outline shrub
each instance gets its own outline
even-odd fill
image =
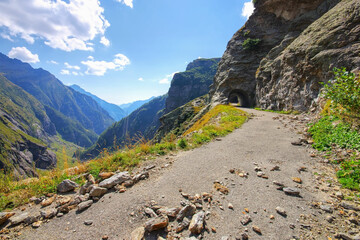
[[[177,144],[181,149],[185,149],[187,147],[187,143],[186,139],[183,138],[179,140]]]
[[[242,43],[242,47],[247,50],[252,50],[257,48],[257,45],[262,41],[259,39],[254,39],[248,38]]]
[[[346,68],[337,69],[339,68],[334,68],[335,79],[328,84],[325,85],[323,95],[325,98],[330,99],[335,106],[333,107],[339,107],[348,113],[359,115],[360,113],[360,78],[353,73],[346,71]]]

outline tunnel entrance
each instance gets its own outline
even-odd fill
[[[250,107],[249,101],[247,95],[243,91],[239,90],[233,90],[229,95],[228,99],[228,103],[235,106],[246,107]]]

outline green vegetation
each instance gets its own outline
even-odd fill
[[[63,163],[56,169],[49,171],[39,171],[40,178],[33,178],[20,181],[13,181],[11,176],[0,172],[0,211],[13,208],[28,202],[28,199],[33,196],[40,196],[49,193],[55,193],[57,185],[63,180],[68,178],[74,180],[80,184],[85,181],[84,177],[77,177],[83,173],[91,173],[97,180],[100,172],[107,171],[125,170],[130,171],[141,162],[158,157],[160,155],[165,155],[173,151],[193,148],[218,136],[223,136],[239,127],[246,121],[247,117],[246,113],[232,106],[219,105],[210,111],[194,124],[193,129],[196,133],[187,132],[187,136],[177,139],[173,135],[159,143],[152,143],[142,138],[132,145],[130,144],[112,153],[106,151],[102,152],[98,158],[87,162],[82,163],[78,162],[74,163],[69,163],[69,158],[66,157],[65,149],[63,149]],[[72,165],[72,168],[66,168]]]
[[[185,149],[186,148],[188,144],[187,145],[187,140],[183,138],[181,138],[178,142],[177,144],[179,148],[180,146],[181,149]]]
[[[189,129],[184,133],[184,136],[191,135],[189,141],[189,142],[194,144],[195,146],[210,141],[210,140],[220,136],[224,136],[231,132],[242,125],[247,119],[247,114],[243,111],[240,110],[235,107],[228,105],[218,105],[207,113],[199,120]]]
[[[248,50],[252,50],[256,49],[258,45],[261,41],[260,39],[255,39],[247,38],[242,44],[243,49]]]
[[[256,110],[268,112],[270,112],[282,114],[292,114],[296,115],[300,113],[298,111],[290,110],[283,110],[279,111],[266,109],[257,108],[253,108]]]
[[[334,67],[334,71],[335,79],[329,84],[325,85],[324,90],[323,96],[326,98],[331,100],[333,104],[333,107],[337,108],[341,107],[342,113],[360,115],[360,78],[353,73],[349,72],[344,68],[340,69]]]
[[[332,83],[325,85],[323,95],[328,101],[325,105],[322,112],[322,117],[316,122],[310,125],[309,131],[312,135],[314,142],[313,147],[320,151],[328,151],[328,157],[337,156],[337,149],[342,149],[348,153],[353,153],[349,158],[344,156],[336,157],[334,163],[340,164],[340,169],[337,173],[338,181],[345,187],[351,189],[360,191],[360,160],[359,156],[360,146],[359,119],[360,95],[360,90],[359,77],[352,73],[346,71],[343,67],[342,69],[334,69],[335,80]]]

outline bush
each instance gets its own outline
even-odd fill
[[[360,115],[360,78],[353,73],[346,71],[346,68],[337,69],[339,68],[334,68],[335,79],[328,84],[325,85],[323,95],[325,98],[330,99],[335,106],[333,107],[339,107],[348,113],[353,114]]]
[[[253,39],[249,38],[247,39],[242,43],[242,47],[247,50],[249,50],[256,49],[258,44],[262,41],[259,39]]]
[[[181,149],[185,149],[187,147],[187,143],[186,139],[183,138],[179,140],[177,144]]]

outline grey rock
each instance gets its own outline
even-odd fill
[[[89,226],[93,224],[93,221],[91,220],[85,220],[84,223],[85,225]]]
[[[360,235],[357,235],[353,237],[353,240],[360,240]]]
[[[157,210],[157,213],[160,214],[164,214],[168,216],[169,217],[175,218],[179,212],[180,210],[180,208],[161,208]]]
[[[158,216],[160,217],[153,218],[146,222],[145,225],[145,230],[149,232],[155,231],[161,229],[166,228],[169,222],[169,220],[167,216]]]
[[[148,178],[149,178],[149,173],[148,171],[144,171],[134,176],[132,179],[135,183],[141,181],[139,180],[144,180]]]
[[[326,221],[330,223],[332,223],[335,219],[335,217],[330,215],[327,215],[326,217]]]
[[[93,200],[87,200],[89,201],[81,202],[78,206],[77,211],[79,212],[83,211],[88,208],[93,204]]]
[[[57,191],[61,193],[66,193],[72,191],[77,187],[78,187],[78,184],[68,179],[64,180],[57,186]]]
[[[154,218],[158,217],[156,213],[150,208],[145,208],[144,210],[146,214],[152,218]]]
[[[192,219],[189,226],[189,229],[192,234],[200,234],[204,228],[205,214],[204,210],[199,212],[193,215]]]
[[[320,208],[321,209],[326,212],[329,213],[333,213],[333,207],[329,205],[321,205]]]
[[[360,207],[359,207],[356,205],[348,202],[342,201],[340,204],[340,206],[344,208],[349,210],[360,211]]]
[[[249,216],[251,215],[246,214],[244,215],[240,218],[240,223],[241,221],[242,225],[246,225],[252,221],[251,217]]]
[[[136,229],[131,233],[131,240],[143,240],[144,238],[145,233],[145,229],[144,227],[140,227]]]
[[[192,204],[187,204],[189,205],[184,206],[179,212],[176,218],[177,221],[181,221],[185,218],[183,217],[192,216],[195,212],[196,210],[196,206]]]
[[[299,196],[300,194],[300,190],[298,188],[286,187],[287,188],[283,188],[283,191],[288,195],[295,196]]]
[[[124,171],[126,172],[121,172],[116,174],[109,178],[99,183],[99,187],[101,187],[109,189],[113,187],[118,184],[120,184],[126,181],[131,179],[131,177],[128,172]]]
[[[310,20],[308,28],[299,35],[293,35],[292,40],[281,43],[278,47],[271,50],[265,58],[261,61],[258,72],[256,76],[256,91],[257,105],[265,109],[279,110],[282,109],[305,111],[316,105],[319,94],[322,87],[320,82],[326,82],[333,77],[332,69],[336,66],[340,67],[345,67],[349,70],[357,68],[360,64],[358,43],[357,39],[360,33],[359,29],[353,30],[360,20],[360,18],[356,13],[360,8],[359,1],[355,0],[349,1],[322,1],[320,6],[326,11],[318,11],[322,14],[326,12],[322,17],[314,21],[316,18]]]
[[[287,216],[287,213],[285,209],[281,207],[280,208],[279,206],[275,208],[276,212],[281,215],[285,217]]]
[[[17,225],[24,222],[29,216],[29,213],[26,212],[19,215],[16,215],[10,218],[10,221],[11,225]]]
[[[55,217],[58,211],[58,209],[54,208],[49,208],[51,209],[42,210],[40,213],[41,217],[45,219],[49,219]]]
[[[90,188],[94,185],[93,184],[92,182],[87,181],[84,185],[83,184],[79,190],[79,194],[82,195],[83,195],[90,192]]]
[[[345,240],[353,240],[353,238],[344,233],[339,233],[335,235],[335,238],[337,238]]]
[[[97,187],[98,186],[93,186],[89,194],[90,197],[101,197],[107,192],[107,188]]]

